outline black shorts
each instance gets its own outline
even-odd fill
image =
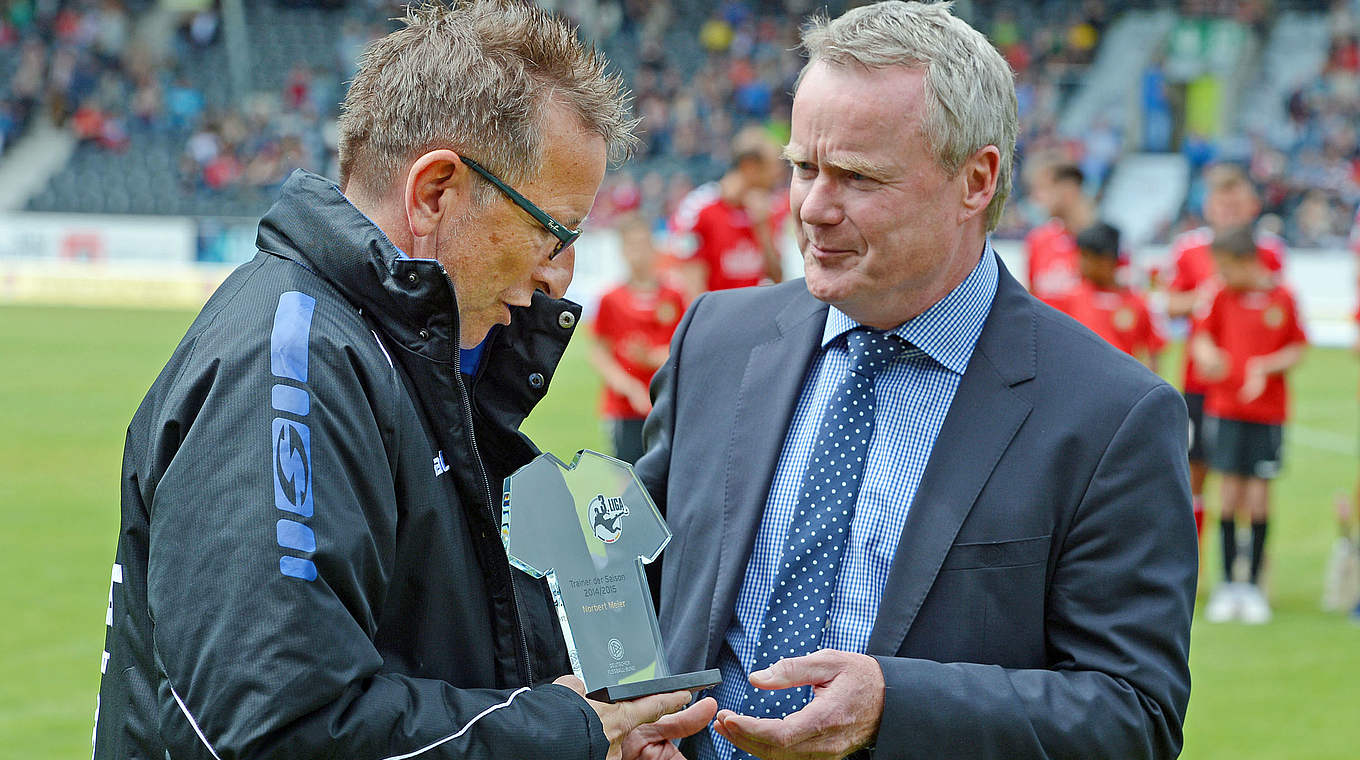
[[[615,457],[634,465],[644,452],[642,432],[645,419],[627,419],[617,418],[610,421],[611,435]]]
[[[1208,451],[1206,445],[1206,433],[1204,427],[1204,393],[1183,393],[1189,417],[1189,460],[1195,462],[1204,462],[1208,460]]]
[[[1282,426],[1276,425],[1207,417],[1206,421],[1212,438],[1210,442],[1210,467],[1219,472],[1272,480],[1279,474],[1281,467],[1282,441]]]

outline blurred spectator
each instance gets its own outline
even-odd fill
[[[1121,249],[1119,231],[1109,224],[1097,222],[1078,233],[1076,239],[1080,264],[1081,281],[1073,290],[1053,304],[1117,348],[1137,358],[1154,371],[1158,371],[1158,359],[1166,341],[1142,294],[1119,283],[1118,276]]]
[[[1032,230],[1025,238],[1029,290],[1046,303],[1056,304],[1068,296],[1080,281],[1078,251],[1074,234],[1096,223],[1095,205],[1083,190],[1084,176],[1080,168],[1068,162],[1058,162],[1038,167],[1029,173],[1028,182],[1034,202],[1049,215],[1048,221]]]
[[[1223,574],[1204,609],[1208,622],[1238,621],[1263,625],[1273,617],[1261,584],[1269,516],[1269,483],[1281,470],[1281,429],[1287,418],[1286,373],[1301,361],[1307,344],[1292,293],[1261,263],[1258,246],[1249,227],[1238,227],[1215,233],[1211,246],[1222,286],[1212,299],[1188,348],[1208,383],[1205,410],[1210,430],[1209,465],[1221,477],[1220,540]],[[1251,537],[1248,554],[1249,576],[1244,584],[1235,577],[1239,522],[1249,524]]]
[[[1211,246],[1215,237],[1240,228],[1251,229],[1256,223],[1261,210],[1259,199],[1249,180],[1240,168],[1232,165],[1213,166],[1206,174],[1208,190],[1204,203],[1204,215],[1209,225],[1180,234],[1172,243],[1171,254],[1174,270],[1167,288],[1166,309],[1168,317],[1187,320],[1187,342],[1192,342],[1199,330],[1201,321],[1222,286]],[[1210,443],[1204,417],[1206,394],[1210,384],[1196,368],[1194,352],[1186,351],[1184,355],[1183,388],[1190,421],[1189,463],[1193,504],[1197,527],[1202,530],[1204,510],[1203,490],[1208,471],[1208,450]],[[1286,250],[1283,240],[1264,231],[1256,235],[1255,242],[1262,267],[1278,279],[1283,270]]]
[[[1142,79],[1143,149],[1150,152],[1165,152],[1170,151],[1174,129],[1171,104],[1161,60],[1154,60],[1145,67]]]
[[[177,143],[185,154],[201,152],[188,142],[229,126],[234,118],[248,133],[222,138],[221,155],[185,163],[183,184],[209,196],[256,188],[260,204],[290,166],[331,173],[336,161],[333,136],[338,97],[362,50],[400,12],[401,0],[245,3],[247,25],[253,28],[266,11],[270,20],[321,22],[333,28],[323,58],[298,59],[281,83],[242,94],[222,87],[226,27],[216,5],[172,16],[162,45],[140,23],[164,7],[150,0],[16,0],[0,16],[0,152],[11,146],[41,113],[79,136],[83,151],[121,150],[148,136]],[[1191,0],[1178,4],[1183,18],[1166,56],[1147,67],[1140,86],[1141,133],[1125,134],[1123,118],[1103,114],[1079,135],[1063,135],[1058,120],[1094,60],[1111,24],[1128,5],[1088,0],[1047,0],[1034,11],[1000,3],[971,2],[958,8],[989,36],[1015,70],[1021,123],[1017,155],[1053,157],[1076,164],[1086,177],[1086,192],[1097,196],[1124,150],[1181,151],[1198,167],[1227,155],[1241,157],[1262,189],[1263,210],[1283,218],[1285,233],[1323,242],[1336,239],[1338,225],[1360,202],[1360,154],[1355,131],[1360,119],[1360,35],[1348,2],[1336,2],[1328,25],[1333,34],[1324,73],[1291,93],[1285,134],[1218,135],[1230,122],[1218,112],[1223,81],[1207,69],[1169,83],[1167,69],[1182,65],[1175,52],[1189,48],[1211,65],[1237,32],[1263,35],[1273,21],[1264,3]],[[537,0],[574,20],[621,68],[636,95],[635,111],[644,118],[642,150],[626,167],[644,211],[656,219],[676,210],[679,186],[693,187],[715,180],[732,165],[732,138],[746,126],[761,126],[777,143],[786,139],[791,93],[803,61],[797,51],[797,30],[805,14],[823,8],[834,16],[850,3],[844,0],[708,0],[683,4],[648,0]],[[1017,187],[997,235],[1021,237],[1037,222],[1027,187]],[[1187,212],[1193,222],[1205,191],[1197,174]],[[1181,104],[1188,95],[1192,113],[1188,132]],[[255,82],[280,80],[254,72]],[[212,163],[212,182],[202,173]]]
[[[187,77],[181,76],[175,80],[166,95],[166,107],[170,120],[170,127],[179,130],[188,129],[197,123],[205,105],[202,93],[190,83]]]
[[[591,362],[604,380],[600,412],[609,425],[615,457],[634,464],[643,452],[642,425],[651,407],[648,389],[652,377],[668,356],[670,340],[684,311],[685,301],[681,293],[661,283],[657,269],[658,253],[653,244],[653,229],[645,216],[634,213],[621,217],[618,224],[622,257],[627,267],[627,280],[603,295],[596,311],[593,333],[596,340],[591,349]]]
[[[682,203],[672,220],[673,229],[679,240],[676,253],[685,260],[683,269],[688,299],[706,291],[753,286],[764,282],[779,282],[782,278],[780,255],[777,245],[780,227],[788,212],[785,176],[779,156],[779,149],[766,132],[758,127],[747,127],[733,139],[733,163],[719,181],[699,187]]]

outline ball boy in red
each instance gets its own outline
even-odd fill
[[[1213,252],[1224,286],[1214,298],[1191,345],[1201,377],[1207,382],[1206,419],[1210,430],[1209,467],[1221,475],[1220,532],[1222,543],[1224,581],[1211,595],[1205,614],[1212,623],[1235,619],[1250,623],[1266,623],[1272,615],[1260,586],[1269,512],[1269,483],[1280,471],[1283,422],[1287,419],[1287,392],[1285,374],[1300,362],[1307,346],[1292,294],[1274,278],[1262,264],[1249,228],[1239,227],[1214,235]],[[1250,522],[1249,582],[1234,583],[1233,568],[1237,554],[1237,518]]]
[[[1080,255],[1079,264],[1082,279],[1075,289],[1054,304],[1119,349],[1134,356],[1156,371],[1158,355],[1165,345],[1163,334],[1153,318],[1142,295],[1134,290],[1120,285],[1117,278],[1120,236],[1117,229],[1106,223],[1099,222],[1078,233],[1076,243]]]
[[[1231,164],[1217,164],[1205,172],[1207,191],[1203,211],[1207,225],[1182,233],[1172,243],[1171,256],[1174,266],[1172,278],[1167,288],[1166,308],[1169,317],[1188,319],[1189,334],[1187,345],[1192,342],[1200,320],[1222,285],[1210,250],[1215,234],[1237,227],[1255,225],[1261,210],[1260,200],[1250,179],[1242,168]],[[1207,384],[1195,369],[1193,351],[1185,351],[1183,390],[1191,424],[1189,453],[1192,493],[1197,524],[1202,524],[1204,483],[1208,470],[1205,436],[1204,407]],[[1287,249],[1281,238],[1262,232],[1254,237],[1262,264],[1277,277],[1281,274]]]
[[[615,456],[632,464],[643,454],[642,423],[650,409],[649,384],[652,377],[668,356],[669,344],[684,309],[684,295],[658,281],[655,263],[657,254],[653,245],[649,226],[641,216],[630,216],[622,218],[618,226],[622,254],[628,269],[628,281],[602,295],[593,325],[595,341],[591,349],[591,361],[604,380],[601,407],[602,415],[609,424]]]

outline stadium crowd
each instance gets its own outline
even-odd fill
[[[1265,211],[1288,220],[1284,228],[1285,236],[1296,246],[1343,246],[1351,226],[1352,213],[1360,202],[1360,143],[1356,127],[1360,122],[1360,19],[1352,2],[1334,2],[1328,22],[1332,37],[1323,75],[1304,84],[1288,97],[1288,128],[1277,135],[1256,136],[1249,164],[1252,177],[1263,189]]]
[[[272,3],[280,14],[320,5],[338,30],[331,58],[322,65],[293,65],[283,86],[222,97],[223,19],[213,3],[198,11],[176,13],[168,24],[158,5],[147,0],[21,0],[10,5],[0,23],[0,71],[8,74],[0,85],[0,152],[41,115],[75,135],[85,150],[128,151],[132,134],[169,136],[179,148],[174,175],[182,190],[211,196],[244,187],[258,189],[257,202],[263,204],[293,168],[305,167],[335,176],[334,126],[340,93],[364,44],[387,30],[401,3],[393,1]],[[629,76],[645,126],[644,146],[625,174],[612,178],[600,216],[611,217],[611,205],[637,205],[656,218],[667,216],[693,185],[716,178],[728,166],[730,138],[745,124],[765,124],[777,139],[786,133],[791,90],[801,62],[795,51],[798,25],[807,13],[824,6],[834,15],[847,3],[814,4],[808,0],[724,0],[720,2],[644,2],[640,0],[560,0],[546,3],[573,19]],[[1052,0],[1041,14],[1018,14],[994,2],[961,3],[960,12],[979,20],[1017,72],[1022,122],[1021,153],[1059,149],[1080,159],[1092,177],[1103,177],[1121,149],[1119,134],[1107,124],[1078,140],[1057,135],[1057,115],[1094,56],[1111,14],[1101,1]],[[1007,229],[1020,232],[1026,221],[1017,215]]]
[[[228,208],[231,213],[258,214],[293,168],[306,168],[336,176],[335,126],[339,97],[365,44],[388,30],[402,3],[395,0],[271,0],[244,4],[252,28],[301,13],[319,14],[336,34],[327,54],[266,75],[253,71],[245,93],[226,86],[224,21],[215,1],[195,11],[165,11],[149,0],[19,0],[0,15],[0,155],[40,117],[71,132],[83,151],[109,155],[127,152],[138,135],[174,152],[162,179],[197,198],[246,199]],[[1070,162],[1081,168],[1088,194],[1097,194],[1124,151],[1174,149],[1173,132],[1195,172],[1182,218],[1162,232],[1161,243],[1203,223],[1204,168],[1225,161],[1244,164],[1260,189],[1265,225],[1297,246],[1343,246],[1360,196],[1360,28],[1354,0],[1310,4],[1327,12],[1331,43],[1324,70],[1289,94],[1284,125],[1256,125],[1251,119],[1211,140],[1182,125],[1169,126],[1165,93],[1181,54],[1173,38],[1144,75],[1144,134],[1128,136],[1115,120],[1099,117],[1080,135],[1062,134],[1058,117],[1083,80],[1116,13],[1129,6],[1093,0],[1049,0],[1035,13],[1019,13],[1002,2],[961,2],[957,11],[984,29],[1015,71],[1022,129],[1016,155],[1033,163]],[[692,187],[717,178],[731,162],[730,141],[742,126],[759,123],[778,141],[786,134],[791,91],[800,65],[795,42],[800,21],[817,8],[810,0],[745,0],[645,2],[641,0],[553,0],[543,3],[572,18],[628,75],[644,125],[644,142],[637,158],[608,181],[593,219],[607,223],[619,212],[639,208],[649,219],[669,219]],[[1181,0],[1175,10],[1189,27],[1222,19],[1263,40],[1270,32],[1269,4]],[[1045,211],[1021,182],[996,234],[1017,239],[1046,220]],[[49,193],[35,209],[104,211],[99,208],[61,209],[64,198]],[[844,3],[825,4],[833,16]]]

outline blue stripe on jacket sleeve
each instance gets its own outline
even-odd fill
[[[315,298],[297,291],[289,291],[280,295],[271,336],[271,371],[275,376],[294,380],[304,383],[308,380],[308,346],[311,323],[316,302]]]
[[[276,532],[278,544],[283,547],[304,552],[314,552],[316,548],[316,539],[313,530],[303,523],[286,519],[279,519],[277,523]]]
[[[289,412],[298,416],[307,416],[309,412],[310,402],[309,396],[306,390],[292,386],[276,384],[272,388],[272,406],[276,410]]]

